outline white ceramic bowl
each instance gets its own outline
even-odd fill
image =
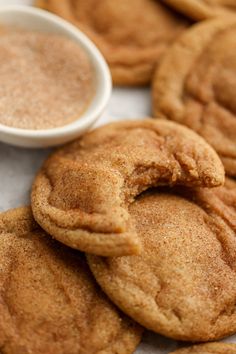
[[[0,25],[4,25],[18,27],[24,29],[42,32],[62,34],[76,41],[87,53],[91,61],[95,71],[95,76],[96,92],[94,97],[84,114],[80,115],[76,121],[62,127],[44,130],[28,130],[9,127],[0,124],[0,141],[14,145],[24,147],[29,147],[34,148],[54,146],[67,142],[74,139],[85,132],[92,126],[102,113],[107,104],[111,94],[112,84],[110,72],[108,67],[102,55],[93,43],[79,30],[74,26],[57,16],[36,8],[25,6],[5,6],[0,8]]]

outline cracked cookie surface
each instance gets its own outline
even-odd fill
[[[140,121],[112,123],[86,134],[76,141],[58,150],[44,163],[34,183],[32,193],[32,206],[35,219],[53,237],[69,246],[86,252],[104,256],[118,256],[130,254],[136,254],[140,252],[140,243],[129,214],[128,207],[135,197],[143,191],[151,187],[164,184],[169,185],[181,184],[211,187],[221,185],[224,181],[224,171],[221,162],[213,149],[200,137],[188,129],[175,123],[162,120],[145,119]]]
[[[29,208],[21,208],[0,214],[0,348],[1,354],[69,354],[114,354],[133,353],[141,338],[141,331],[140,327],[120,313],[110,302],[97,285],[82,254],[66,247],[57,242],[50,239],[34,221]]]
[[[183,348],[169,354],[235,354],[236,352],[236,344],[220,343],[215,342],[217,343],[210,343],[199,345],[195,345],[191,347],[185,348]]]
[[[182,187],[175,187],[171,192],[170,189],[148,191],[140,196],[130,207],[130,212],[134,220],[139,238],[143,248],[141,255],[115,258],[104,258],[87,254],[90,267],[99,284],[111,299],[126,313],[145,327],[153,331],[175,339],[187,341],[204,341],[215,340],[236,332],[236,264],[235,260],[236,246],[236,182],[227,180],[225,187],[221,187],[205,192],[204,188],[189,189]]]
[[[202,20],[213,17],[226,15],[232,12],[232,14],[236,13],[236,4],[235,0],[163,0],[163,2],[171,6],[172,8],[189,17],[196,20]]]
[[[230,17],[225,19],[209,20],[194,26],[190,29],[175,43],[164,57],[154,76],[153,85],[153,101],[154,115],[172,120],[188,126],[202,136],[215,148],[222,160],[228,175],[236,176],[236,109],[234,93],[236,88],[236,60],[235,53],[232,49],[236,44],[236,20]]]
[[[142,85],[150,82],[154,68],[162,55],[169,46],[176,38],[189,24],[187,20],[160,2],[155,0],[118,0],[98,0],[40,0],[36,2],[39,6],[55,13],[76,25],[90,37],[102,52],[106,59],[110,67],[114,83],[121,85]]]

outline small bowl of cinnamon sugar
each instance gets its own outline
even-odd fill
[[[89,129],[103,112],[110,98],[112,86],[110,72],[104,58],[96,47],[80,30],[61,18],[46,11],[26,6],[8,6],[0,8],[0,75],[1,79],[0,92],[0,141],[21,147],[39,148],[59,145],[74,139]]]

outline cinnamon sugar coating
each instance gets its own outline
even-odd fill
[[[91,255],[87,256],[90,267],[98,282],[113,302],[131,317],[148,329],[172,338],[185,341],[212,341],[233,334],[236,330],[236,232],[236,181],[227,181],[226,186],[214,189],[177,187],[173,189],[153,190],[140,196],[129,208],[130,213],[135,223],[138,236],[143,248],[141,255],[133,256],[106,258]]]
[[[185,348],[180,349],[170,354],[235,354],[236,352],[236,344],[220,343],[215,342],[217,343],[209,343],[200,345],[196,345],[191,347]]]
[[[102,52],[106,59],[110,67],[113,79],[115,84],[124,85],[142,85],[150,82],[154,68],[159,59],[169,46],[176,38],[190,23],[190,22],[160,2],[155,0],[111,0],[37,0],[37,5],[55,13],[76,25],[92,39]]]
[[[222,159],[227,175],[236,176],[236,109],[234,93],[236,89],[236,60],[234,48],[236,44],[236,18],[228,17],[223,19],[209,20],[194,26],[185,33],[172,47],[164,57],[162,62],[156,72],[153,81],[153,101],[154,115],[172,120],[188,126],[206,139],[214,148]]]
[[[120,313],[109,301],[96,284],[83,255],[60,244],[50,239],[40,227],[34,222],[29,208],[21,208],[0,214],[0,286],[1,290],[0,299],[0,342],[1,354],[79,354],[129,354],[133,353],[140,340],[142,330],[133,322]]]
[[[44,33],[4,27],[2,33],[0,33],[0,75],[1,79],[0,92],[0,124],[15,128],[35,130],[39,130],[50,129],[67,125],[78,119],[84,112],[92,100],[95,90],[94,73],[94,69],[86,52],[79,44],[64,36],[50,33]]]
[[[144,119],[139,121],[112,123],[86,134],[76,141],[58,150],[44,163],[35,180],[32,191],[32,206],[34,215],[39,224],[52,236],[71,247],[87,252],[105,256],[116,256],[140,253],[140,244],[127,207],[139,193],[151,187],[159,185],[171,185],[180,184],[211,187],[221,185],[224,181],[224,172],[222,164],[213,149],[203,140],[193,132],[177,124],[163,120]]]

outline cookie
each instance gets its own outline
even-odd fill
[[[174,12],[159,1],[153,0],[119,0],[119,3],[115,0],[79,0],[75,1],[69,0],[41,0],[36,2],[37,5],[55,13],[76,25],[91,38],[101,51],[105,57],[110,67],[114,83],[120,85],[142,85],[150,83],[154,68],[162,55],[169,46],[176,38],[189,24],[188,20]]]
[[[34,222],[29,208],[21,208],[0,214],[0,313],[0,342],[1,354],[55,354],[93,354],[116,354],[133,353],[140,340],[142,330],[133,322],[120,313],[107,299],[96,284],[83,255],[52,240]]]
[[[35,219],[53,237],[69,246],[86,252],[104,256],[117,256],[140,253],[140,244],[134,226],[129,215],[128,206],[138,194],[151,187],[164,184],[169,185],[179,184],[198,185],[212,187],[222,184],[224,180],[224,172],[222,164],[213,149],[202,139],[190,130],[175,123],[162,120],[145,119],[137,121],[126,121],[109,124],[86,134],[76,141],[60,149],[46,161],[35,179],[32,192],[32,206]]]
[[[167,118],[185,125],[194,130],[203,137],[215,148],[222,160],[228,175],[236,176],[236,109],[234,93],[236,86],[236,57],[233,49],[236,44],[236,20],[231,18],[226,19],[221,19],[209,20],[194,26],[185,33],[172,47],[164,57],[162,62],[156,72],[154,77],[153,86],[153,101],[154,115],[157,117]]]
[[[180,349],[170,354],[235,354],[236,352],[236,344],[218,343],[206,343],[208,344],[196,345],[191,347],[185,348]]]
[[[204,341],[215,340],[236,332],[236,261],[235,257],[236,249],[236,182],[233,191],[227,187],[219,187],[220,191],[208,190],[208,195],[204,194],[204,189],[190,189],[182,188],[162,190],[153,190],[140,196],[129,208],[134,221],[138,235],[143,247],[142,254],[138,256],[133,256],[104,258],[92,255],[87,256],[90,267],[97,281],[113,302],[132,318],[148,329],[174,339],[185,341]],[[230,200],[230,194],[234,195],[234,209]],[[224,204],[219,212],[220,200]],[[221,199],[221,193],[225,193],[225,197]]]
[[[217,16],[221,16],[236,12],[236,2],[233,0],[232,1],[228,0],[162,0],[167,4],[171,6],[172,8],[189,17],[196,20],[202,20],[210,18]]]

